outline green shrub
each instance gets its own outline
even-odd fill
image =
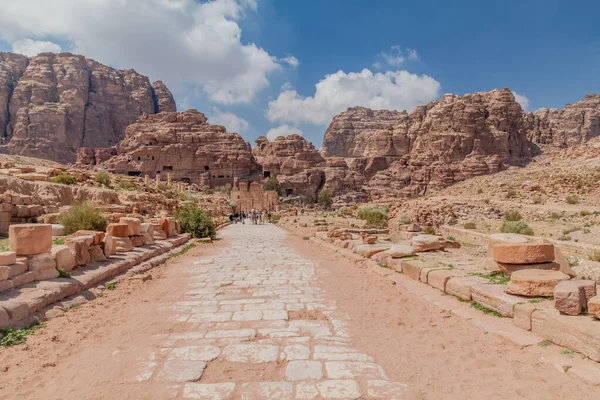
[[[591,212],[587,210],[581,210],[579,214],[580,214],[581,217],[585,217],[591,215]]]
[[[332,196],[330,191],[328,189],[324,189],[319,192],[318,197],[318,203],[325,208],[328,209],[332,206],[333,202]]]
[[[517,190],[513,187],[509,187],[506,194],[506,198],[516,198],[517,196]]]
[[[592,261],[600,262],[600,251],[595,250],[589,255],[589,259]]]
[[[424,227],[422,232],[425,234],[434,235],[436,235],[436,233],[435,229],[431,226],[427,226],[425,227]]]
[[[507,221],[505,220],[501,227],[501,233],[513,233],[531,236],[533,236],[534,232],[525,222],[521,221]]]
[[[135,186],[134,185],[133,181],[130,179],[124,179],[119,182],[119,188],[125,190],[133,190]]]
[[[576,195],[567,195],[566,198],[566,202],[569,204],[578,204],[579,202],[579,197]]]
[[[82,203],[74,204],[70,209],[61,213],[58,219],[60,224],[65,227],[66,234],[71,234],[79,230],[84,230],[105,231],[107,225],[107,221],[97,208],[89,203],[84,202]]]
[[[70,174],[60,174],[55,176],[50,179],[51,182],[60,184],[71,185],[75,184],[75,180],[73,176]]]
[[[203,210],[194,205],[189,205],[178,210],[176,217],[180,222],[183,231],[191,233],[193,237],[200,238],[207,238],[205,237],[215,238],[216,234],[216,231],[214,223],[211,217]]]
[[[518,221],[522,220],[522,216],[521,215],[518,211],[514,210],[509,210],[511,211],[507,211],[504,215],[504,220],[507,221]]]
[[[53,244],[58,245],[64,245],[65,243],[65,238],[63,237],[58,237],[60,238],[53,239]]]
[[[477,227],[475,222],[467,222],[463,225],[464,229],[476,229]]]
[[[26,329],[0,329],[0,333],[2,337],[0,341],[0,347],[8,347],[23,343],[26,341],[26,337],[31,334],[45,326],[45,323],[38,323]]]
[[[281,188],[276,178],[272,177],[265,182],[264,186],[264,190],[267,190],[276,191],[280,197],[281,195]]]
[[[406,215],[403,215],[398,218],[399,224],[409,224],[412,222],[412,218],[410,216]]]
[[[71,277],[71,273],[66,271],[62,268],[57,268],[57,269],[59,273],[59,278],[69,278]]]
[[[111,185],[112,179],[110,174],[106,171],[98,171],[95,176],[95,180],[99,183],[106,187],[110,187]]]
[[[357,217],[359,219],[365,220],[369,226],[378,226],[376,227],[387,225],[388,216],[388,212],[385,208],[377,207],[367,207],[362,209],[358,212]]]

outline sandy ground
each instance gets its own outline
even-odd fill
[[[347,328],[351,346],[356,350],[374,357],[374,361],[383,367],[390,380],[406,383],[408,387],[403,399],[455,399],[474,398],[511,399],[515,398],[600,399],[600,388],[586,384],[540,360],[560,352],[560,348],[533,346],[522,349],[494,334],[487,334],[461,318],[447,313],[380,277],[314,246],[300,236],[288,235],[279,249],[296,253],[316,265],[316,283],[327,301],[335,302],[339,311],[348,315]],[[226,228],[225,239],[211,245],[201,246],[151,271],[153,279],[143,283],[139,281],[126,282],[103,297],[67,312],[64,317],[48,321],[47,326],[30,337],[26,344],[0,350],[0,400],[11,399],[154,399],[183,398],[181,387],[153,379],[141,384],[135,379],[147,371],[149,356],[160,358],[168,334],[191,334],[203,326],[174,321],[174,310],[165,304],[181,304],[191,283],[195,282],[193,262],[209,256],[227,256],[232,243]],[[285,364],[221,366],[217,362],[207,368],[200,382],[221,382],[225,373],[233,380],[283,380]],[[294,314],[290,311],[290,319],[321,319],[319,312]],[[250,250],[247,257],[255,257]]]

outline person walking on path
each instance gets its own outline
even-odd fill
[[[240,214],[241,223],[244,224],[245,224],[245,212],[242,210]]]

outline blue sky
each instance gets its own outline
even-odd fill
[[[410,109],[448,93],[462,94],[508,87],[528,100],[527,108],[560,107],[579,100],[587,93],[600,92],[600,30],[596,28],[600,4],[592,1],[527,0],[521,1],[447,1],[277,0],[217,0],[199,3],[192,0],[106,0],[103,7],[93,0],[81,0],[75,4],[65,0],[31,0],[18,5],[12,0],[0,0],[0,51],[18,51],[29,55],[48,50],[77,52],[118,68],[134,68],[154,80],[161,79],[174,91],[180,111],[191,106],[209,115],[209,121],[223,124],[252,141],[272,129],[271,134],[301,132],[318,147],[331,117],[351,105],[365,105],[373,108]]]

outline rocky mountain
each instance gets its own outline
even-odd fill
[[[2,137],[0,144],[0,152],[25,155],[65,162],[73,162],[78,148],[87,146],[104,147],[115,145],[124,137],[126,127],[143,114],[152,114],[163,111],[176,112],[176,105],[170,92],[162,82],[150,83],[149,79],[132,70],[117,70],[81,56],[67,53],[44,53],[32,58],[10,53],[0,53],[0,133]]]
[[[561,110],[555,108],[551,109],[539,109],[534,113],[530,113],[526,116],[526,120],[530,127],[528,134],[529,139],[534,143],[541,145],[551,145],[564,148],[582,145],[591,139],[600,136],[600,94],[588,94],[584,99],[574,104],[568,104]]]
[[[164,112],[157,114],[144,114],[134,123],[127,127],[125,137],[118,145],[111,148],[80,148],[77,155],[78,164],[98,165],[112,172],[134,176],[145,175],[153,178],[160,173],[162,179],[166,180],[168,174],[174,180],[206,186],[214,187],[232,183],[234,178],[247,177],[257,172],[258,168],[252,154],[252,146],[237,133],[227,133],[225,127],[209,124],[205,115],[193,109],[181,113],[173,112]]]

